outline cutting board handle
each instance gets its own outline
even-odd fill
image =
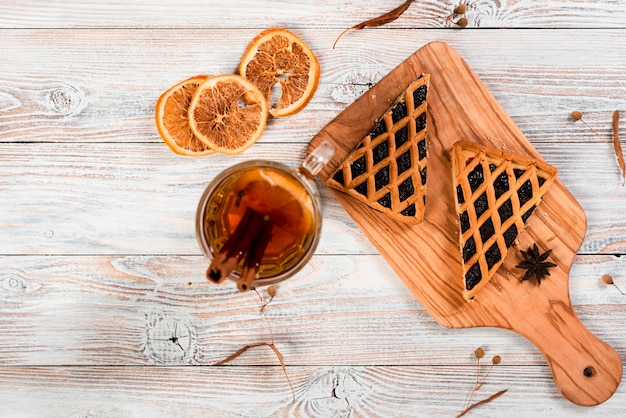
[[[549,313],[541,309],[535,309],[533,314],[524,321],[529,329],[513,330],[526,336],[544,355],[550,366],[556,386],[567,399],[578,405],[591,406],[607,401],[617,389],[621,380],[623,367],[619,354],[614,349],[591,333],[582,323],[569,303],[565,304],[562,300],[549,301]]]

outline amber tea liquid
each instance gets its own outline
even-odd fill
[[[281,164],[257,161],[245,163],[232,167],[221,174],[214,182],[214,187],[207,189],[199,207],[198,216],[201,222],[198,226],[200,243],[207,254],[214,257],[231,237],[247,211],[251,211],[270,221],[269,238],[260,263],[256,284],[262,285],[278,282],[298,271],[309,259],[317,244],[320,226],[319,212],[316,199],[306,181],[293,170]],[[235,276],[241,275],[245,260],[241,260],[233,272]]]

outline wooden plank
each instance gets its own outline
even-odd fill
[[[295,402],[285,377],[278,366],[254,367],[178,367],[156,368],[133,367],[0,367],[0,416],[122,416],[126,417],[219,416],[309,416],[324,417],[347,416],[457,416],[466,406],[476,380],[476,365],[456,366],[438,364],[422,366],[349,366],[327,367],[288,366],[287,370],[294,387]],[[512,367],[502,363],[492,370],[481,389],[476,392],[471,402],[476,402],[502,390],[508,390],[501,397],[472,411],[470,416],[501,416],[504,410],[515,416],[534,416],[549,415],[555,417],[623,416],[626,391],[623,387],[610,399],[592,410],[568,403],[559,395],[546,377],[547,369],[541,366]],[[479,372],[486,374],[485,360]]]
[[[197,203],[204,188],[217,173],[232,164],[252,158],[277,159],[295,168],[304,156],[305,144],[295,144],[289,148],[266,143],[256,144],[249,152],[236,156],[211,155],[205,158],[191,159],[174,155],[162,142],[152,144],[118,143],[83,144],[79,143],[6,143],[0,151],[0,200],[7,203],[0,206],[0,224],[4,233],[0,242],[0,254],[201,254],[196,241],[194,221]],[[585,209],[588,220],[588,231],[580,253],[626,253],[626,198],[611,145],[563,141],[559,143],[536,144],[544,158],[559,169],[559,177]],[[378,253],[327,190],[318,186],[323,206],[324,222],[318,253],[326,254]],[[588,177],[595,178],[593,187],[589,186]],[[581,172],[580,166],[586,167],[586,172]]]
[[[261,141],[306,143],[337,114],[418,48],[428,42],[438,39],[448,42],[462,55],[532,142],[552,142],[566,138],[601,144],[604,138],[595,136],[580,123],[574,125],[568,118],[572,110],[583,110],[587,122],[610,141],[610,118],[613,110],[626,107],[626,88],[621,82],[622,64],[626,59],[626,43],[620,30],[582,30],[578,31],[524,30],[499,31],[496,43],[492,31],[468,31],[461,36],[446,30],[410,30],[360,31],[335,50],[331,50],[334,34],[332,30],[315,30],[300,33],[321,60],[322,77],[318,91],[305,110],[289,119],[271,121]],[[256,34],[258,30],[168,30],[166,37],[158,30],[0,30],[0,105],[0,142],[159,142],[153,122],[154,103],[163,90],[180,80],[199,73],[214,74],[233,72],[248,41]],[[394,50],[379,54],[390,44],[394,45]],[[41,39],[46,39],[46,48],[41,48]]]
[[[0,152],[3,163],[0,167],[0,198],[4,203],[0,208],[0,220],[3,230],[3,238],[0,242],[0,254],[56,254],[70,252],[76,254],[201,254],[195,235],[195,213],[201,194],[210,181],[218,172],[231,165],[251,158],[248,154],[235,156],[216,155],[203,159],[190,159],[175,155],[163,144],[7,144]],[[334,215],[330,211],[324,215],[329,219],[324,228],[321,246],[332,252],[350,241],[349,251],[372,252],[370,244],[357,245],[365,240],[360,233],[341,224],[346,216],[338,210]],[[254,152],[256,158],[273,159],[285,162],[294,167],[304,158],[304,145],[282,151],[270,146],[258,145]],[[333,231],[342,233],[342,239],[335,242],[332,238]]]
[[[261,302],[254,292],[239,294],[233,282],[218,286],[207,282],[203,273],[208,264],[201,256],[0,256],[0,333],[4,336],[0,343],[0,365],[210,365],[228,356],[246,344],[271,341],[272,336],[267,321],[259,312]],[[447,363],[466,364],[469,355],[478,345],[502,355],[508,364],[521,366],[546,364],[539,353],[527,340],[512,333],[494,329],[449,330],[438,326],[379,255],[341,256],[314,256],[308,267],[293,278],[278,285],[277,297],[265,309],[276,343],[288,364],[309,365],[360,365],[375,364],[422,365]],[[570,287],[575,310],[590,330],[626,356],[626,328],[614,326],[626,321],[624,297],[615,286],[608,286],[599,279],[609,273],[621,289],[626,291],[625,258],[609,256],[582,256],[576,258],[571,274]],[[243,356],[237,364],[266,365],[272,359],[270,350],[266,354]]]
[[[120,28],[129,27],[194,28],[217,27],[221,28],[246,27],[267,27],[277,25],[292,25],[301,28],[332,27],[338,29],[343,29],[391,10],[401,3],[397,0],[381,0],[371,4],[361,5],[348,0],[334,1],[275,0],[265,3],[262,8],[253,0],[238,0],[225,3],[214,1],[209,3],[198,0],[152,3],[142,0],[101,4],[68,0],[56,1],[29,1],[7,0],[0,5],[0,28],[31,28],[35,27],[66,28],[105,27]],[[626,4],[623,0],[608,2],[583,3],[572,0],[553,0],[538,2],[485,0],[478,2],[470,2],[466,16],[470,27],[490,28],[495,27],[575,28],[596,27],[625,27],[620,15],[625,10]],[[417,0],[402,17],[388,27],[432,28],[453,27],[460,16],[453,15],[454,8],[462,1],[442,2],[435,0]]]

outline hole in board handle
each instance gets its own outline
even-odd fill
[[[588,366],[583,370],[583,374],[584,376],[589,378],[595,375],[595,370],[592,366]]]

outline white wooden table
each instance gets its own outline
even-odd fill
[[[282,0],[80,2],[72,0],[3,0],[0,4],[0,417],[325,416],[454,416],[463,411],[476,381],[475,347],[486,351],[479,373],[485,373],[493,355],[502,357],[471,402],[508,388],[503,396],[470,412],[467,416],[625,416],[626,390],[623,383],[611,399],[596,407],[578,407],[559,395],[543,356],[521,336],[498,329],[447,330],[433,321],[327,190],[320,189],[324,213],[323,235],[316,255],[302,273],[278,286],[278,294],[265,310],[271,329],[260,311],[256,293],[239,293],[233,284],[209,285],[203,275],[207,265],[195,240],[194,223],[196,204],[204,187],[223,168],[258,156],[297,166],[310,139],[344,108],[416,50],[430,41],[443,40],[457,49],[547,161],[559,169],[559,177],[586,210],[589,230],[570,274],[571,299],[580,318],[591,331],[626,357],[626,296],[600,279],[607,273],[626,292],[626,195],[612,148],[611,115],[616,108],[626,114],[626,1],[470,1],[468,29],[459,29],[447,18],[458,2],[417,0],[399,20],[383,27],[347,33],[333,50],[332,43],[343,29],[392,9],[402,1]],[[260,141],[240,156],[181,157],[173,154],[157,135],[153,115],[156,98],[170,85],[195,74],[234,73],[245,46],[262,28],[282,26],[298,34],[318,56],[323,71],[319,88],[311,103],[298,115],[270,122]],[[245,345],[273,340],[285,359],[296,401],[275,355],[268,347],[256,347],[224,366],[211,366]],[[572,110],[580,110],[597,135],[582,123],[569,120]],[[625,121],[619,132],[626,139]]]

